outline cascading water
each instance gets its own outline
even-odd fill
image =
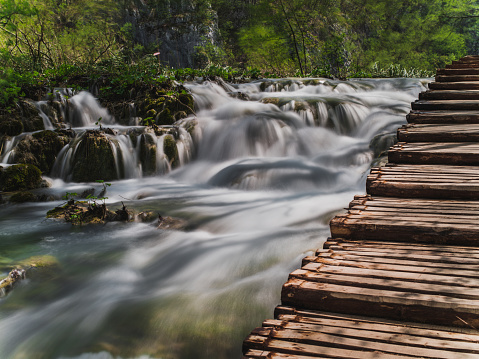
[[[158,230],[155,223],[110,223],[104,226],[74,226],[45,219],[46,211],[63,202],[35,203],[0,207],[0,267],[6,275],[7,265],[31,256],[52,255],[59,261],[59,268],[46,277],[26,279],[0,302],[0,358],[5,359],[36,358],[40,359],[187,358],[239,358],[243,338],[265,318],[271,317],[273,308],[280,303],[280,289],[289,272],[300,266],[301,258],[320,247],[329,234],[328,222],[335,213],[345,207],[355,194],[365,192],[365,178],[372,163],[392,142],[396,128],[404,123],[411,104],[428,81],[407,79],[340,81],[312,80],[276,80],[238,85],[189,84],[188,88],[194,94],[197,117],[178,123],[177,144],[181,166],[168,173],[171,165],[163,152],[164,135],[156,135],[139,128],[116,128],[110,139],[116,149],[115,158],[127,179],[113,182],[107,191],[109,208],[120,208],[122,200],[131,210],[155,212],[188,220],[187,230],[181,231]],[[53,177],[67,179],[75,164],[72,160],[82,138],[77,137],[59,153]],[[53,186],[45,191],[58,198],[66,192],[79,192],[102,186],[94,183],[78,184],[52,178]],[[147,164],[140,143],[154,144],[154,162],[147,177],[140,178]],[[247,96],[249,101],[237,99]],[[193,124],[194,131],[186,131]]]

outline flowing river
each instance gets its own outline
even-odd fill
[[[101,183],[70,183],[67,166],[72,166],[66,147],[58,158],[48,191],[57,201],[0,206],[0,275],[8,274],[8,265],[32,256],[51,255],[60,263],[49,276],[26,278],[8,295],[0,300],[0,359],[99,359],[240,358],[243,338],[264,319],[273,317],[273,308],[280,303],[280,290],[290,271],[300,267],[301,259],[321,247],[329,234],[328,221],[352,200],[354,194],[364,193],[366,177],[371,167],[394,141],[396,129],[406,122],[405,117],[419,92],[424,91],[429,80],[409,79],[387,79],[338,81],[317,80],[275,80],[237,85],[194,82],[185,86],[194,94],[197,125],[192,136],[183,131],[179,147],[181,166],[171,172],[159,153],[157,175],[142,176],[137,149],[121,137],[122,126],[118,126],[119,160],[125,170],[124,180],[113,181],[107,192],[107,206],[120,209],[122,201],[134,211],[149,211],[187,220],[187,229],[181,231],[156,229],[156,223],[109,223],[105,225],[76,226],[45,218],[47,211],[65,202],[59,199],[67,192],[80,192],[90,188],[100,189]],[[88,108],[91,95],[83,93],[74,96],[79,104]],[[86,129],[94,125],[88,121],[80,122],[77,127]],[[113,119],[103,126],[116,127]],[[9,154],[3,153],[3,162],[7,163]]]

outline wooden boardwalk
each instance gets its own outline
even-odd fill
[[[292,272],[282,289],[281,304],[275,311],[275,319],[267,320],[244,340],[243,351],[245,359],[372,358],[376,359],[425,358],[479,358],[479,56],[467,56],[437,71],[436,79],[412,106],[411,112],[407,117],[409,123],[398,130],[398,143],[389,150],[389,164],[372,169],[367,181],[367,195],[355,197],[346,213],[336,216],[330,223],[331,237],[314,256],[304,258],[301,268]]]

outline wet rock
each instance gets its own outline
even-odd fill
[[[157,229],[170,230],[182,230],[186,228],[187,224],[185,220],[177,218],[166,216],[168,217],[163,217],[160,215],[158,219],[157,225]]]
[[[21,191],[13,194],[10,198],[10,202],[15,203],[17,203],[34,202],[38,200],[37,196],[30,192],[26,191]]]
[[[32,189],[39,187],[41,182],[41,172],[36,166],[28,164],[20,164],[16,165],[7,167],[0,170],[0,189],[7,192],[12,191],[16,191]]]
[[[28,278],[42,279],[59,277],[58,276],[61,271],[61,266],[58,260],[54,256],[48,255],[42,255],[30,257],[17,263],[15,266],[18,269],[24,269],[26,272]]]
[[[198,124],[198,122],[196,118],[188,120],[186,120],[183,124],[183,126],[190,135],[191,136],[193,136],[195,129]]]
[[[46,130],[25,136],[19,143],[16,148],[14,154],[14,161],[18,163],[22,163],[36,165],[44,174],[49,174],[56,160],[57,156],[61,149],[71,141],[71,131],[60,131],[58,132]]]
[[[108,222],[123,221],[131,221],[134,217],[134,213],[126,208],[124,205],[119,209],[114,212],[106,207],[105,203],[98,202],[95,200],[89,200],[88,202],[71,200],[62,206],[57,207],[47,212],[46,218],[56,219],[71,223],[74,225],[99,224],[103,224]]]
[[[147,134],[143,134],[140,138],[140,159],[142,166],[143,173],[146,175],[150,175],[156,173],[156,167],[157,139],[152,136]]]
[[[21,269],[13,269],[8,275],[7,277],[0,281],[0,297],[2,297],[12,290],[15,285],[16,284],[23,279],[25,279],[25,270]]]
[[[72,180],[76,182],[89,182],[101,179],[106,181],[118,179],[119,177],[116,169],[116,165],[111,143],[109,138],[103,133],[97,130],[89,130],[83,134],[76,149],[73,161],[75,164],[72,175]]]
[[[21,114],[21,120],[23,123],[24,131],[28,132],[32,132],[41,130],[45,130],[43,120],[40,115],[40,111],[36,108],[35,104],[29,101],[24,100],[20,100],[17,104],[20,110]]]
[[[89,196],[93,196],[95,191],[95,189],[94,188],[90,188],[86,190],[85,190],[80,194],[79,198],[87,198]]]
[[[142,212],[138,213],[135,217],[135,221],[144,223],[147,222],[152,222],[158,219],[158,214],[154,212],[150,211],[146,211],[148,212]]]
[[[178,149],[174,137],[171,135],[166,135],[164,139],[164,152],[166,156],[167,156],[172,168],[176,168],[180,165]]]
[[[5,120],[1,122],[0,123],[0,134],[3,134],[9,136],[16,136],[20,134],[24,131],[24,127],[22,122],[16,119],[11,119],[13,120]]]

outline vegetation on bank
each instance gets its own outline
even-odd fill
[[[436,68],[467,53],[475,53],[479,42],[475,2],[467,0],[450,1],[384,0],[373,1],[355,0],[288,0],[185,0],[179,1],[153,0],[146,4],[136,0],[0,0],[0,107],[12,106],[14,100],[22,96],[34,98],[45,88],[68,87],[87,89],[96,83],[101,82],[100,97],[127,97],[134,86],[154,86],[175,80],[182,81],[200,77],[220,77],[229,81],[242,81],[260,78],[293,76],[304,77],[430,77]],[[159,27],[177,36],[176,46],[188,46],[181,42],[191,29],[202,29],[212,36],[202,39],[194,51],[194,68],[172,68],[177,64],[160,62],[158,56],[153,55],[165,40],[161,38],[161,33],[147,41],[143,32],[146,27]]]

